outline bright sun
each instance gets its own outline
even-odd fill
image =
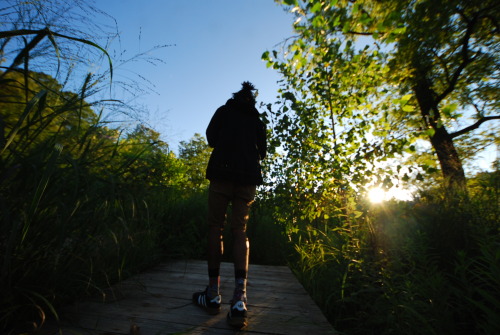
[[[393,199],[405,201],[412,201],[413,197],[410,191],[403,189],[394,187],[387,191],[384,191],[382,188],[377,187],[371,188],[368,193],[368,197],[371,203],[378,203],[382,202],[386,200]]]
[[[369,190],[368,195],[369,200],[373,203],[379,203],[385,200],[386,196],[386,192],[383,189],[379,188],[373,188]]]

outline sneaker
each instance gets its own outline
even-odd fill
[[[219,313],[221,309],[221,295],[217,295],[211,299],[208,295],[208,288],[209,290],[208,286],[205,290],[206,291],[198,292],[194,293],[192,297],[193,303],[200,307],[204,308],[209,314],[214,315]]]
[[[227,320],[228,324],[236,328],[242,328],[247,326],[248,325],[247,318],[247,310],[245,301],[238,300],[234,304],[232,300],[231,303],[231,307],[227,315]]]

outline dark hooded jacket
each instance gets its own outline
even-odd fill
[[[223,180],[232,181],[243,184],[259,185],[263,183],[260,161],[265,158],[267,150],[266,135],[266,129],[264,124],[260,119],[258,111],[252,103],[246,103],[238,99],[232,98],[227,101],[226,104],[217,109],[210,122],[206,131],[206,135],[209,146],[214,148],[210,158],[206,172],[207,179],[212,180]]]

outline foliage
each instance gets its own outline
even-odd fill
[[[111,68],[100,73],[81,73],[78,64],[100,63],[100,57],[82,46],[90,46],[104,51],[93,41],[103,35],[86,33],[100,29],[88,20],[93,15],[75,16],[72,5],[88,14],[97,13],[84,2],[39,2],[15,3],[3,17],[12,29],[0,32],[2,64],[11,61],[0,74],[0,291],[0,332],[39,332],[46,319],[57,319],[60,306],[86,295],[100,294],[110,285],[163,259],[178,257],[204,257],[206,245],[199,242],[205,240],[206,184],[202,170],[209,154],[207,145],[199,135],[181,145],[181,157],[176,157],[157,132],[140,123],[133,131],[117,127],[111,128],[113,112],[129,117],[138,110],[120,101],[107,98],[111,82],[130,93],[143,86],[111,79]],[[263,252],[272,248],[266,240],[260,244],[257,237],[255,246]],[[265,254],[261,254],[259,261],[265,262]]]
[[[193,188],[185,187],[192,181],[200,179],[202,161],[208,157],[207,146],[201,137],[195,136],[192,142],[186,143],[182,158],[177,158],[154,130],[141,125],[129,133],[122,129],[110,129],[84,98],[87,86],[82,87],[79,93],[61,91],[62,85],[49,75],[37,72],[16,70],[4,75],[0,84],[0,107],[2,111],[0,171],[0,266],[2,270],[0,280],[0,329],[28,332],[41,329],[46,319],[57,318],[60,306],[86,295],[96,295],[115,282],[154,264],[162,259],[183,257],[198,258],[205,256],[206,225],[206,190],[203,186],[206,182],[192,184]],[[274,247],[271,243],[257,237],[255,247],[263,252]],[[261,254],[254,261],[265,262],[265,254]],[[186,168],[194,162],[192,169]]]
[[[353,140],[359,142],[359,151],[365,155],[371,153],[364,147],[363,134],[374,136],[379,144],[371,145],[383,154],[403,153],[405,149],[411,153],[415,151],[414,139],[425,138],[430,141],[440,163],[444,179],[463,187],[465,180],[461,160],[455,148],[455,138],[469,134],[484,122],[499,118],[495,113],[498,108],[498,97],[490,95],[498,89],[498,52],[498,8],[493,1],[383,1],[294,1],[279,1],[290,7],[297,17],[294,27],[298,35],[285,49],[283,59],[279,60],[277,51],[263,53],[263,58],[284,76],[282,100],[289,101],[305,126],[331,115],[330,138],[335,140],[333,147],[337,145],[335,128],[357,120],[356,127],[361,137],[352,137],[340,140]],[[321,129],[314,129],[320,141],[326,132]],[[469,140],[483,141],[474,134]],[[486,133],[490,142],[496,135]],[[347,127],[340,130],[349,132],[351,128]],[[463,122],[469,122],[470,126],[463,126]]]
[[[182,258],[195,259],[204,257],[206,253],[207,228],[206,224],[207,200],[206,202],[207,195],[206,191],[192,191],[186,192],[184,189],[172,188],[166,189],[159,189],[149,202],[150,207],[155,208],[154,213],[151,213],[155,221],[159,223],[157,234],[156,238],[161,249],[162,259]]]
[[[119,152],[124,162],[116,174],[120,174],[127,180],[140,180],[144,183],[150,186],[165,186],[180,187],[184,182],[185,178],[181,163],[169,149],[168,145],[159,139],[160,134],[155,131],[140,124],[136,129],[127,135],[124,141],[121,143]]]
[[[357,220],[357,224],[339,224],[331,220],[326,225],[301,230],[290,236],[297,253],[289,256],[289,265],[302,283],[321,308],[336,330],[346,334],[434,334],[448,333],[461,334],[496,334],[500,328],[494,313],[500,302],[500,293],[498,286],[500,228],[497,221],[492,221],[498,210],[497,201],[489,196],[492,189],[498,189],[493,182],[474,189],[472,202],[462,207],[448,207],[449,203],[442,196],[431,201],[422,199],[411,203],[389,202],[378,205],[363,204],[363,215]],[[450,248],[445,233],[438,227],[450,225],[443,221],[465,219],[474,223],[475,229],[469,232],[468,243],[460,249]],[[479,208],[475,200],[489,200]]]
[[[497,278],[498,214],[497,187],[491,174],[480,175],[470,180],[469,199],[449,196],[449,185],[464,184],[462,157],[474,157],[476,149],[496,141],[498,136],[489,130],[481,134],[474,131],[485,122],[495,122],[498,100],[489,94],[499,84],[495,73],[498,17],[492,2],[360,1],[279,1],[287,5],[296,16],[295,29],[298,35],[285,42],[283,51],[265,51],[263,59],[282,75],[280,99],[275,106],[268,104],[268,117],[272,128],[270,164],[271,180],[267,204],[274,207],[273,219],[282,226],[296,252],[286,254],[289,265],[338,331],[348,334],[382,334],[497,333],[498,325],[489,318],[498,302]],[[436,171],[436,157],[446,183],[440,185],[433,180],[421,185],[425,191],[412,203],[388,202],[378,207],[365,203],[361,195],[365,185],[378,184],[388,187],[413,180],[421,181]],[[421,140],[428,140],[434,151],[431,157]]]
[[[210,157],[211,151],[204,137],[200,134],[196,133],[189,141],[181,141],[179,147],[179,153],[178,158],[184,165],[186,169],[186,175],[188,179],[185,185],[186,189],[192,189],[194,190],[207,188],[208,184],[208,181],[205,177],[205,170]]]
[[[268,104],[268,117],[272,126],[271,185],[273,192],[266,201],[275,208],[274,220],[283,226],[295,253],[287,254],[289,265],[338,331],[350,334],[382,334],[497,333],[498,325],[490,318],[499,301],[497,282],[498,211],[497,186],[488,174],[471,179],[470,198],[449,196],[450,186],[465,187],[462,157],[474,157],[473,147],[484,147],[499,137],[489,130],[481,134],[474,131],[485,122],[495,122],[498,99],[491,97],[490,90],[497,90],[498,36],[498,7],[491,2],[365,1],[279,1],[289,6],[297,18],[294,27],[298,35],[286,42],[282,52],[266,51],[262,58],[283,76],[277,108]],[[412,180],[420,180],[436,171],[436,158],[440,165],[444,183],[440,186],[433,180],[421,185],[426,189],[414,203],[387,203],[378,208],[363,202],[361,191],[366,184],[378,184],[388,187]],[[434,157],[422,154],[422,140],[427,140],[432,146]],[[394,160],[406,161],[412,165],[393,164]]]
[[[0,238],[2,275],[0,284],[2,288],[1,327],[33,312],[36,317],[35,325],[39,326],[47,312],[57,316],[55,307],[85,293],[97,292],[101,288],[154,262],[160,251],[155,235],[158,229],[150,219],[148,200],[151,182],[162,185],[153,177],[162,176],[164,184],[171,183],[176,176],[168,162],[174,158],[163,153],[165,149],[155,143],[137,142],[141,134],[135,132],[120,140],[118,131],[109,129],[99,123],[99,118],[78,95],[57,91],[58,85],[51,77],[42,74],[30,72],[24,75],[28,79],[26,88],[15,72],[3,77],[1,107],[6,112],[2,130],[5,136],[2,142],[0,166],[0,195],[2,210],[0,216],[1,233]],[[161,169],[147,178],[138,171],[140,167],[150,171]],[[45,83],[40,89],[37,83]]]
[[[112,66],[100,73],[80,74],[78,64],[99,63],[102,54],[110,60],[108,53],[93,41],[99,34],[86,35],[76,24],[71,24],[77,2],[43,2],[14,3],[10,8],[3,8],[4,30],[0,32],[2,63],[11,62],[0,74],[0,245],[0,328],[2,332],[13,325],[20,333],[39,329],[48,316],[57,319],[59,306],[85,294],[94,294],[118,280],[150,265],[159,259],[161,252],[157,237],[161,221],[153,221],[151,213],[157,210],[148,203],[159,192],[151,188],[152,183],[165,187],[176,185],[180,175],[180,164],[165,144],[157,140],[158,135],[143,126],[128,134],[124,130],[108,128],[109,123],[102,118],[105,108],[112,109],[121,106],[121,112],[128,108],[119,102],[101,98],[90,99],[102,94],[112,81]],[[88,11],[77,24],[85,24],[95,10],[81,1],[77,10]],[[51,76],[50,72],[64,79],[62,83]],[[70,85],[76,92],[64,90]]]
[[[417,174],[415,170],[379,165],[405,151],[415,157],[421,135],[432,136],[420,118],[416,97],[412,89],[412,63],[403,63],[414,45],[409,29],[415,28],[415,36],[427,36],[426,27],[415,26],[420,14],[445,11],[456,4],[419,1],[407,12],[401,12],[396,1],[388,1],[386,9],[371,1],[323,1],[287,1],[304,18],[295,25],[300,36],[289,47],[288,61],[277,61],[277,53],[267,52],[264,57],[285,76],[277,110],[268,105],[271,147],[269,159],[263,167],[268,170],[268,184],[261,187],[250,217],[251,263],[282,264],[286,261],[337,330],[349,334],[381,334],[498,333],[499,278],[498,171],[480,173],[468,180],[470,202],[450,201],[441,187],[430,184],[413,203],[392,202],[377,206],[365,203],[359,193],[366,182],[392,185]],[[19,332],[39,331],[45,317],[57,318],[59,306],[87,294],[99,294],[112,283],[166,258],[204,258],[206,250],[206,183],[203,172],[210,151],[200,134],[181,144],[177,158],[155,130],[141,124],[132,130],[110,127],[109,109],[127,110],[123,103],[94,96],[107,94],[110,73],[81,75],[80,80],[71,80],[74,90],[68,90],[72,52],[79,49],[77,40],[49,34],[41,19],[27,15],[28,29],[38,31],[31,41],[22,38],[22,29],[2,41],[2,51],[8,59],[18,59],[0,74],[0,330],[15,325]],[[496,88],[496,72],[476,86],[470,84],[489,70],[494,39],[480,54],[474,45],[473,61],[465,67],[452,92],[439,107],[444,127],[449,127],[468,104],[476,103],[488,118],[497,101],[490,93]],[[427,50],[437,52],[428,68],[436,92],[446,89],[446,73],[456,71],[453,61],[460,58],[460,26],[477,4],[473,1],[461,17],[459,12],[448,31],[438,32]],[[364,28],[375,41],[393,43],[378,50],[360,47],[350,37]],[[58,11],[49,11],[58,18],[53,25],[62,36],[71,19]],[[37,13],[46,18],[46,2],[22,3],[36,11],[17,11],[18,15]],[[481,18],[474,43],[489,42],[486,19]],[[429,27],[437,27],[449,18],[441,15],[437,21],[429,21]],[[432,171],[432,159],[427,157],[419,163]],[[42,71],[58,64],[68,72]],[[448,35],[453,35],[444,51],[438,48]],[[230,235],[226,229],[225,244],[230,247]],[[226,248],[226,260],[230,260],[231,248]],[[440,68],[435,60],[449,62]],[[471,147],[460,146],[468,156]],[[492,131],[481,143],[495,136]],[[89,53],[77,60],[84,63]]]

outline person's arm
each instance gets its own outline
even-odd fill
[[[267,137],[266,128],[264,124],[265,123],[260,122],[258,123],[257,136],[257,148],[259,152],[260,159],[262,160],[266,157],[267,153]]]
[[[219,131],[221,125],[224,106],[220,107],[219,107],[212,117],[210,122],[206,130],[206,135],[207,141],[210,147],[215,148],[217,142]]]

